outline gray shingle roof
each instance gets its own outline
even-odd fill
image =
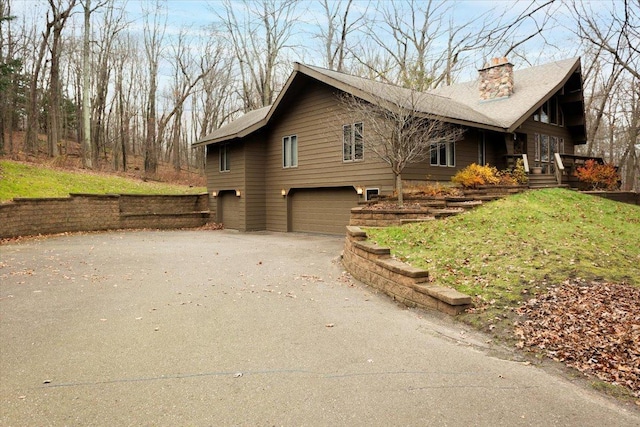
[[[229,123],[222,126],[203,138],[197,141],[193,145],[194,147],[198,146],[242,137],[258,129],[266,124],[266,117],[270,110],[271,106],[267,106],[259,109],[248,112]]]
[[[580,64],[580,58],[572,58],[565,60],[553,62],[538,66],[514,71],[514,93],[508,98],[486,101],[481,101],[479,97],[478,81],[468,82],[440,88],[430,91],[431,93],[454,99],[459,103],[463,104],[488,117],[502,128],[512,131],[514,127],[530,116],[540,104],[555,93],[561,87]]]
[[[406,104],[412,97],[416,97],[410,108],[424,113],[465,122],[480,123],[498,126],[492,119],[462,103],[458,102],[450,97],[430,92],[417,92],[410,89],[345,74],[312,66],[300,65],[300,71],[317,78],[355,96],[361,96],[369,101],[376,102],[383,100],[392,102],[399,105]]]
[[[417,111],[429,115],[433,115],[445,120],[461,124],[511,132],[532,114],[534,110],[559,89],[579,66],[579,57],[514,71],[514,92],[510,97],[486,101],[479,100],[478,80],[444,87],[421,93],[397,86],[379,82],[314,66],[296,64],[293,72],[279,97],[273,105],[254,110],[225,125],[193,144],[195,146],[226,141],[244,136],[266,125],[286,91],[297,74],[301,73],[371,102],[391,102],[405,105],[412,95],[418,100],[411,107]]]

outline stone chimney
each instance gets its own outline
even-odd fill
[[[506,57],[501,58],[494,58],[481,69],[479,71],[479,91],[481,100],[489,100],[507,98],[514,93],[513,64],[509,63]]]

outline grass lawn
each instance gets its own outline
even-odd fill
[[[112,175],[83,172],[76,172],[66,171],[50,168],[40,165],[32,165],[10,161],[0,161],[0,202],[5,202],[18,197],[65,197],[72,193],[105,194],[195,194],[206,192],[206,187],[193,187],[154,182],[146,182],[139,180]]]
[[[640,206],[627,205],[565,189],[547,189],[525,192],[486,204],[472,211],[442,220],[396,227],[366,229],[370,238],[382,245],[391,247],[394,256],[414,266],[428,269],[435,283],[452,287],[475,298],[476,311],[463,316],[467,321],[484,326],[500,324],[497,319],[506,319],[509,308],[516,306],[529,297],[544,292],[550,285],[557,285],[570,278],[596,279],[629,284],[640,287]]]

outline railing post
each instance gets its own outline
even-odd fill
[[[561,154],[556,152],[554,155],[556,167],[555,168],[555,174],[558,185],[562,185],[562,176],[565,169],[560,155]]]
[[[530,171],[529,167],[528,158],[527,154],[522,154],[523,163],[524,171],[528,174]]]

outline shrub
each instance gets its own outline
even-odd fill
[[[515,166],[511,172],[511,175],[518,185],[526,185],[528,182],[528,177],[524,167],[524,161],[521,157],[517,161]]]
[[[588,159],[583,167],[578,167],[574,174],[580,181],[589,185],[591,190],[614,190],[618,188],[620,179],[615,167],[611,164],[600,164],[592,159]]]
[[[453,182],[467,188],[475,188],[482,185],[497,185],[500,181],[499,175],[496,168],[489,165],[481,166],[474,163],[456,173],[452,178]]]

